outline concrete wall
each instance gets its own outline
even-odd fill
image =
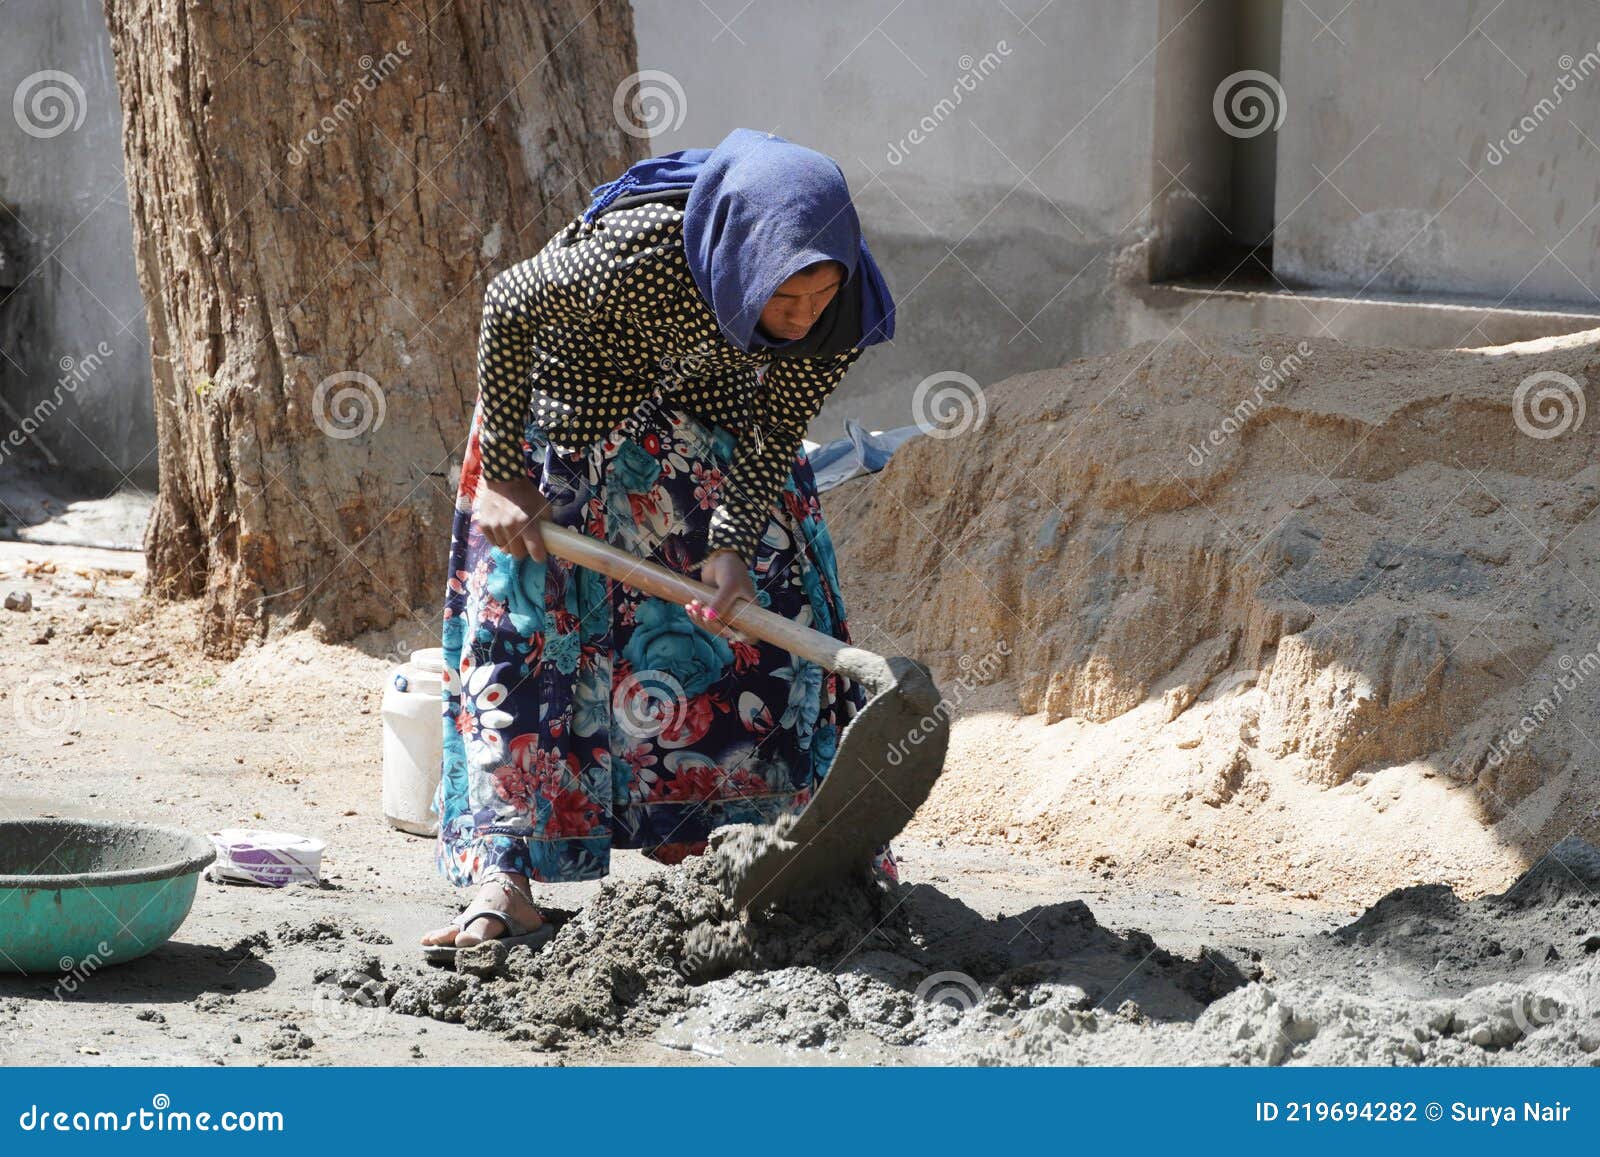
[[[1600,308],[1600,9],[1592,0],[1549,0],[1501,5],[1494,0],[1411,0],[1403,4],[1344,4],[1344,0],[1295,0],[1285,5],[1281,73],[1288,109],[1279,136],[1275,266],[1281,277],[1314,285],[1430,293],[1459,293]]]
[[[728,24],[703,5],[672,0],[634,0],[641,69],[667,72],[682,90],[678,119],[651,138],[654,152],[714,144],[734,127],[765,128],[838,159],[852,187],[874,255],[885,268],[898,303],[897,338],[858,362],[812,431],[825,437],[848,415],[880,428],[911,423],[911,392],[921,379],[944,370],[968,373],[982,383],[1114,347],[1122,338],[1118,310],[1105,299],[1121,254],[1143,237],[1151,188],[1157,3],[1109,4],[1086,0],[1011,5],[963,0],[798,0],[792,3],[714,4]]]
[[[851,181],[871,244],[901,305],[898,338],[858,363],[811,433],[826,438],[850,415],[875,428],[909,424],[914,386],[934,373],[965,372],[982,384],[1150,337],[1181,341],[1178,328],[1262,326],[1376,342],[1422,345],[1474,344],[1593,324],[1600,278],[1600,69],[1581,76],[1600,36],[1600,7],[1574,0],[1494,7],[1494,0],[1419,0],[1405,5],[1292,0],[1281,8],[1281,75],[1287,115],[1273,140],[1233,145],[1208,121],[1217,76],[1252,66],[1280,31],[1271,0],[1062,0],[1005,5],[997,0],[634,0],[641,68],[667,100],[651,140],[655,152],[714,143],[737,125],[770,129],[835,156]],[[48,68],[68,73],[71,129],[34,134],[0,110],[0,197],[13,203],[23,286],[0,310],[0,398],[18,413],[74,384],[38,436],[61,460],[108,485],[126,471],[145,486],[154,483],[147,341],[123,193],[119,118],[100,0],[4,0],[0,100]],[[1268,204],[1280,219],[1273,256],[1278,274],[1317,288],[1368,287],[1361,302],[1148,288],[1149,272],[1181,272],[1209,245],[1257,241]],[[1462,308],[1422,309],[1383,297],[1408,290],[1425,299],[1477,294]],[[1535,112],[1566,71],[1574,88],[1553,110]],[[1542,119],[1520,144],[1500,145],[1525,114]],[[86,371],[63,371],[63,357],[88,365],[103,340],[112,353]],[[0,438],[14,424],[0,408]]]
[[[0,221],[20,282],[0,310],[0,451],[49,464],[35,445],[16,452],[6,440],[20,419],[37,417],[36,440],[81,482],[109,490],[127,478],[142,486],[155,485],[154,430],[145,311],[135,272],[122,162],[121,121],[101,0],[8,0],[0,16],[0,201]]]

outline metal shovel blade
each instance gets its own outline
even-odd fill
[[[905,657],[886,658],[854,648],[843,650],[834,668],[861,683],[871,698],[845,728],[831,766],[803,812],[768,825],[723,828],[713,834],[711,844],[724,890],[740,909],[781,903],[787,898],[818,893],[848,874],[864,869],[875,852],[901,832],[928,795],[943,766],[949,735],[948,713],[926,666]]]

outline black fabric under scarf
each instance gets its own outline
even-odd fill
[[[775,358],[835,356],[857,346],[862,338],[861,312],[862,308],[861,281],[856,277],[849,277],[819,315],[805,336],[795,341],[764,347]],[[680,192],[623,195],[612,201],[598,217],[615,210],[649,203],[682,204],[687,201],[689,190],[685,188]]]

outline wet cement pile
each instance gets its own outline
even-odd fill
[[[1447,887],[1428,884],[1391,891],[1349,925],[1300,946],[1277,965],[1278,971],[1296,978],[1342,982],[1363,992],[1409,992],[1417,996],[1455,995],[1489,983],[1544,977],[1570,970],[1600,950],[1600,851],[1577,837],[1563,841],[1503,893],[1464,903]]]
[[[1191,1025],[1156,1026],[1145,1034],[1108,1030],[1049,1015],[1020,1017],[1016,1033],[980,1049],[980,1058],[1000,1063],[1600,1065],[1600,851],[1574,836],[1562,842],[1504,893],[1467,903],[1440,885],[1397,889],[1343,928],[1304,940],[1269,962],[1261,979],[1211,1004]]]
[[[901,1060],[930,1047],[953,1057],[964,1015],[981,1005],[999,1018],[1047,1006],[1124,1018],[1188,1020],[1247,979],[1228,955],[1209,952],[1188,960],[1166,952],[1140,932],[1119,935],[1099,925],[1085,904],[1073,900],[990,920],[927,885],[886,886],[865,875],[844,882],[810,905],[740,917],[717,884],[724,869],[711,856],[641,880],[610,883],[537,951],[488,943],[458,953],[456,971],[419,970],[408,978],[363,972],[326,975],[364,1003],[377,994],[394,1011],[460,1023],[554,1050],[653,1034],[663,1045],[758,1060],[798,1051],[797,1060],[851,1059],[891,1049]]]
[[[461,953],[457,972],[419,969],[403,978],[364,969],[324,975],[358,1000],[499,1033],[542,1050],[572,1051],[629,1037],[748,1063],[1195,1064],[1600,1064],[1600,851],[1575,838],[1565,841],[1505,893],[1466,903],[1441,886],[1391,892],[1349,925],[1299,942],[1266,961],[1208,948],[1191,960],[1168,953],[1141,932],[1116,933],[1100,925],[1082,902],[1069,901],[989,919],[928,885],[885,886],[866,878],[848,882],[812,906],[740,918],[723,898],[715,859],[695,861],[646,879],[610,884],[537,952],[490,943]]]

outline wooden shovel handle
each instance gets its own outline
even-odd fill
[[[595,571],[651,595],[682,606],[695,599],[709,601],[717,594],[714,588],[574,530],[541,519],[537,527],[548,550],[562,559]],[[859,649],[746,601],[740,601],[726,619],[735,628],[832,670],[854,667],[848,652],[864,657]]]

